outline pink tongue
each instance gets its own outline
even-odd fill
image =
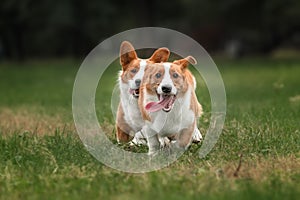
[[[172,97],[170,95],[169,97],[161,98],[159,102],[150,102],[146,104],[145,109],[150,112],[155,112],[160,110],[165,107],[172,101]]]

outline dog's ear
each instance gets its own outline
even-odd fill
[[[137,59],[137,55],[134,49],[134,48],[130,42],[126,41],[122,42],[122,43],[120,47],[120,63],[122,66],[123,70],[125,70],[130,62],[135,59]]]
[[[184,69],[188,67],[189,63],[193,65],[196,65],[197,63],[196,59],[195,58],[191,56],[187,56],[187,57],[182,59],[173,61],[174,64],[180,65],[182,69]]]
[[[151,61],[155,63],[166,62],[168,60],[170,53],[169,49],[164,47],[162,48],[157,49],[149,59],[149,61]]]

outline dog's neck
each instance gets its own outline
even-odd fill
[[[173,109],[169,112],[167,113],[162,110],[159,111],[155,113],[150,114],[153,121],[149,124],[151,129],[159,133],[166,131],[165,125],[167,127],[172,126],[173,125],[169,123],[172,122],[174,126],[178,126],[178,130],[180,130],[184,128],[194,120],[193,117],[194,116],[193,112],[190,108],[192,95],[192,87],[189,87],[185,94],[181,97],[180,97],[175,101]]]

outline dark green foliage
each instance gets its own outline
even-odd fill
[[[76,0],[45,0],[41,1],[23,0],[21,2],[13,0],[2,0],[0,8],[0,58],[19,59],[42,57],[59,57],[66,56],[83,57],[101,41],[119,32],[138,27],[149,26],[155,26],[175,29],[191,36],[209,50],[222,50],[226,42],[232,39],[241,41],[245,51],[260,52],[269,52],[279,46],[288,46],[295,47],[299,46],[299,34],[300,4],[298,0],[265,0],[261,1],[237,0],[222,1],[218,0],[203,0],[199,1],[185,0],[162,1],[156,0],[125,1],[115,0],[92,0],[88,2]]]

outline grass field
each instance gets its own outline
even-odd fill
[[[299,199],[300,193],[300,60],[243,59],[238,61],[220,60],[216,62],[223,77],[227,94],[227,114],[223,132],[212,152],[204,159],[199,158],[197,152],[200,146],[194,145],[176,162],[161,170],[143,174],[129,174],[110,169],[93,158],[85,149],[76,133],[72,119],[72,86],[80,63],[72,61],[57,61],[18,63],[0,63],[0,199],[141,199],[277,199]],[[96,104],[99,121],[113,140],[114,127],[110,104],[111,93],[114,86],[119,66],[114,64],[105,73],[97,91]],[[201,129],[204,134],[209,122],[210,99],[204,83],[198,76],[198,97],[203,105],[205,114],[200,121]]]

